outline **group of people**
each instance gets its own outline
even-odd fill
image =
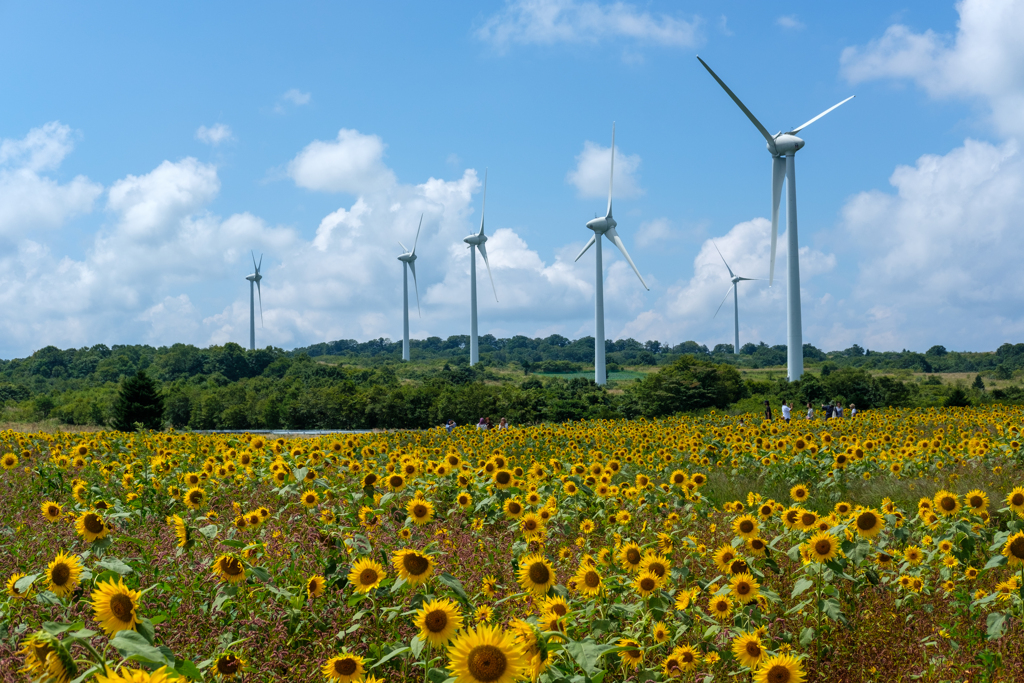
[[[495,427],[489,417],[481,417],[476,425],[478,430],[489,430]],[[506,418],[502,416],[496,428],[499,429],[507,429],[509,425]],[[449,419],[445,425],[445,429],[450,433],[456,426],[454,419]]]
[[[831,401],[821,406],[825,419],[844,418],[844,408],[839,401]],[[791,421],[792,417],[793,403],[783,401],[781,409],[782,419],[787,422]],[[769,421],[773,419],[772,409],[768,400],[764,400],[765,414],[765,418]],[[807,408],[806,419],[811,420],[815,418],[815,410],[809,401],[806,405]],[[851,403],[849,406],[849,416],[852,417],[858,413],[855,404]]]

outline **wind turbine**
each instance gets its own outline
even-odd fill
[[[250,342],[249,346],[250,350],[255,350],[255,294],[259,291],[261,322],[261,329],[263,325],[260,281],[264,278],[260,273],[260,269],[262,262],[262,254],[258,265],[253,254],[251,251],[255,272],[244,279],[250,281]]]
[[[408,282],[408,273],[411,269],[414,281],[414,289],[416,293],[418,314],[420,314],[420,306],[418,296],[418,288],[415,271],[416,249],[422,224],[423,216],[422,213],[411,253],[399,240],[399,244],[404,251],[398,258],[403,264],[403,323],[404,327],[403,348],[403,361],[410,361],[409,317]]]
[[[787,343],[788,365],[788,379],[795,382],[803,373],[801,304],[800,292],[795,173],[795,155],[806,143],[795,134],[853,98],[847,98],[801,125],[784,133],[780,132],[773,136],[767,130],[709,66],[698,56],[700,62],[754,125],[766,140],[768,150],[773,157],[772,176],[772,224],[770,274],[769,283],[773,285],[776,248],[778,232],[778,215],[783,179],[787,182],[787,263],[788,269],[787,288],[787,309],[788,331]]]
[[[602,235],[606,237],[618,248],[639,278],[645,289],[649,289],[629,255],[620,237],[615,229],[617,224],[612,215],[612,193],[614,170],[615,124],[613,124],[608,206],[606,216],[594,218],[586,223],[586,227],[595,232],[575,260],[577,262],[592,245],[596,247],[595,306],[595,382],[600,385],[606,384],[604,313],[603,286]]]
[[[489,266],[485,244],[488,238],[484,233],[484,217],[486,205],[487,171],[485,168],[485,178],[480,231],[464,238],[464,242],[468,244],[471,252],[471,324],[470,347],[470,366],[475,365],[479,360],[477,307],[476,266],[476,251],[479,250],[487,268],[496,300],[498,301],[492,275]]]
[[[734,310],[735,314],[734,327],[734,355],[739,355],[739,333],[738,310],[738,282],[743,281],[753,281],[759,279],[741,277],[734,274],[715,243],[713,243],[728,271],[732,284],[716,311],[714,318],[722,307],[730,292],[734,294]]]

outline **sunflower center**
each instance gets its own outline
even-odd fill
[[[90,513],[84,518],[84,526],[90,533],[97,534],[102,532],[104,527],[103,522],[98,515]]]
[[[429,560],[421,555],[415,554],[409,554],[403,557],[403,566],[408,573],[413,576],[418,576],[426,572],[429,567]]]
[[[816,516],[810,513],[805,513],[801,515],[801,521],[805,526],[809,526],[813,525],[816,521]]]
[[[865,531],[872,530],[877,522],[877,516],[871,512],[865,512],[859,516],[856,523],[858,528]]]
[[[60,510],[55,506],[49,506],[47,509],[48,516],[53,517],[58,517]]]
[[[199,492],[194,492],[190,494],[189,499],[192,504],[197,505],[201,503],[202,501],[203,494]]]
[[[742,533],[750,533],[754,528],[754,523],[750,520],[744,520],[740,523],[739,528]]]
[[[522,508],[518,503],[513,502],[509,506],[509,512],[513,514],[519,514]]]
[[[1014,557],[1020,559],[1024,559],[1024,537],[1018,537],[1009,545],[1009,553]]]
[[[1019,506],[1024,505],[1024,493],[1015,493],[1010,500],[1011,504],[1015,506]]]
[[[390,485],[395,488],[400,487],[405,481],[399,476],[392,476],[389,481]]]
[[[342,676],[350,676],[357,670],[358,666],[356,660],[346,657],[336,661],[334,667],[335,672]]]
[[[524,524],[524,528],[529,531],[534,531],[537,527],[536,521],[532,519],[527,519]]]
[[[689,664],[694,662],[695,657],[694,653],[688,651],[681,654],[680,658],[685,664]]]
[[[69,581],[71,573],[70,567],[64,563],[59,563],[52,569],[50,574],[51,582],[56,586],[60,587],[65,585]]]
[[[230,654],[228,654],[219,658],[216,665],[219,674],[231,676],[237,673],[241,666],[241,660]]]
[[[378,573],[372,568],[366,568],[359,574],[359,580],[361,585],[366,586],[372,585],[378,581]]]
[[[739,595],[748,595],[751,591],[751,585],[746,582],[738,582],[735,589]]]
[[[640,586],[643,591],[650,591],[654,589],[656,585],[655,580],[649,577],[643,577],[640,582]]]
[[[970,506],[976,508],[980,508],[983,504],[983,499],[979,496],[975,495],[975,496],[970,497],[969,502]]]
[[[506,655],[497,647],[493,645],[479,645],[471,650],[467,659],[468,670],[475,679],[487,683],[499,680],[504,674],[508,666]]]
[[[956,501],[950,497],[944,497],[940,502],[940,507],[944,510],[948,512],[954,510],[956,506]]]
[[[759,658],[761,655],[761,649],[758,643],[754,641],[750,641],[745,645],[745,650],[748,655],[753,658]]]
[[[496,475],[496,479],[499,484],[506,484],[510,482],[511,478],[510,473],[506,472],[500,472]]]
[[[832,549],[832,545],[830,541],[825,539],[822,539],[817,542],[814,547],[815,551],[818,555],[828,555]]]
[[[769,670],[765,679],[769,683],[788,683],[792,678],[790,669],[788,667],[781,665],[775,665]]]
[[[588,571],[584,577],[584,582],[587,587],[592,589],[597,587],[600,583],[600,576],[594,571]]]
[[[426,506],[421,504],[416,504],[413,509],[413,513],[415,517],[423,517],[427,515],[428,511]]]
[[[737,559],[730,566],[730,572],[733,574],[738,574],[743,573],[747,571],[748,567],[745,561],[741,559]]]
[[[222,563],[221,568],[224,573],[233,576],[239,576],[243,571],[241,564],[236,558],[226,558]]]
[[[544,563],[540,562],[536,562],[529,567],[528,574],[531,581],[535,584],[545,584],[549,582],[550,578],[550,571]]]
[[[567,613],[567,608],[564,604],[556,603],[551,607],[551,611],[560,616],[565,616]]]
[[[755,550],[762,550],[765,548],[765,544],[762,540],[758,539],[754,539],[749,546]]]
[[[109,606],[110,610],[119,621],[126,623],[132,622],[134,606],[131,597],[122,593],[114,595],[111,599]]]
[[[433,633],[438,633],[444,630],[449,621],[447,613],[443,610],[438,609],[432,611],[426,615],[425,622],[427,629]]]
[[[666,568],[665,565],[659,562],[653,562],[648,565],[648,571],[654,574],[660,578],[665,576],[666,572]]]

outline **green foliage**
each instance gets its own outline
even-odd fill
[[[732,366],[714,363],[691,356],[684,356],[670,366],[631,385],[626,392],[634,404],[636,414],[646,417],[659,417],[685,411],[692,411],[713,407],[722,409],[747,395],[747,390],[738,371]]]
[[[960,387],[954,387],[943,403],[944,407],[968,407],[972,404],[966,392]]]
[[[149,429],[161,429],[163,420],[163,399],[154,381],[148,377],[144,370],[139,370],[135,375],[122,381],[112,408],[112,422],[115,429],[122,431],[134,431],[137,423]]]

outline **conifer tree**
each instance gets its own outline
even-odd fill
[[[122,381],[113,408],[112,422],[115,429],[126,432],[134,431],[137,422],[149,429],[160,429],[163,421],[163,399],[155,382],[140,369],[135,375]]]

